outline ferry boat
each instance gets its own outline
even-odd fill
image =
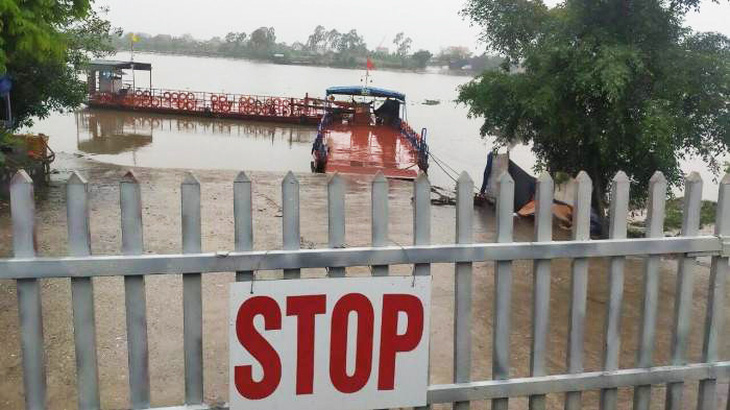
[[[318,126],[318,132],[312,148],[312,171],[317,172],[336,172],[350,174],[375,174],[380,170],[387,178],[416,179],[419,169],[427,172],[429,155],[425,127],[420,133],[413,130],[406,121],[406,96],[402,93],[381,88],[365,86],[337,86],[326,89],[325,113]]]
[[[304,98],[298,98],[279,96],[265,96],[219,92],[207,92],[173,89],[161,89],[152,87],[152,64],[135,61],[95,60],[87,64],[88,103],[89,107],[168,114],[198,116],[253,121],[263,121],[312,125],[317,125],[322,118],[324,101],[305,94]],[[135,71],[149,72],[149,83],[145,86],[136,82]]]

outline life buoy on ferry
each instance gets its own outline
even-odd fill
[[[195,100],[195,94],[192,92],[188,92],[187,95],[187,99],[190,100]]]
[[[186,109],[189,111],[194,111],[196,107],[196,101],[194,100],[188,100],[185,105]]]
[[[176,92],[172,92],[170,98],[173,100],[178,100],[179,96],[180,95]]]
[[[169,92],[164,92],[163,97],[165,100],[169,102],[171,99],[171,93]]]
[[[218,96],[216,95],[211,95],[211,102],[218,102]]]
[[[142,90],[135,90],[135,96],[140,97],[143,95],[143,94]]]
[[[232,104],[225,101],[221,103],[221,111],[225,113],[226,113],[230,112]]]
[[[148,98],[151,96],[150,92],[149,90],[145,90],[142,94],[143,97]]]
[[[219,109],[219,104],[216,98],[216,101],[213,101],[211,97],[211,107],[212,111],[217,112]]]
[[[247,104],[253,106],[256,104],[256,100],[252,97],[248,97],[247,100]]]
[[[158,97],[152,97],[150,101],[150,106],[154,108],[159,107],[160,103],[160,101]]]
[[[275,113],[278,115],[280,115],[282,111],[282,108],[283,102],[281,98],[275,98],[274,101],[274,105]]]

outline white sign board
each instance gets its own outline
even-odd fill
[[[231,284],[229,345],[230,409],[235,410],[245,409],[320,410],[324,409],[353,410],[421,406],[427,403],[431,277],[427,276],[389,276],[382,277],[333,278],[242,282]]]

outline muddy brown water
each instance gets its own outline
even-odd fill
[[[70,169],[79,169],[90,181],[90,211],[93,254],[120,254],[119,182],[126,168],[61,154],[57,167],[60,171],[48,189],[38,192],[37,221],[39,255],[66,255],[65,194],[63,183]],[[182,281],[180,275],[154,275],[146,279],[152,401],[154,406],[178,405],[184,401],[182,334]],[[129,408],[123,285],[122,277],[94,279],[101,400],[104,408]],[[68,409],[76,407],[75,365],[69,279],[51,279],[42,281],[44,333],[48,379],[48,406],[52,409]],[[133,169],[142,185],[145,249],[151,253],[171,253],[181,251],[179,187],[185,171],[144,168]],[[206,402],[226,402],[228,386],[227,343],[228,284],[235,279],[232,273],[205,274],[203,281],[204,376]],[[433,289],[431,348],[431,383],[448,383],[452,380],[454,280],[453,264],[435,264],[432,269]],[[0,407],[11,409],[23,408],[22,373],[15,282],[0,279],[0,391]],[[236,171],[195,171],[202,184],[202,240],[204,252],[233,249],[232,184]],[[472,342],[473,346],[472,378],[477,381],[491,378],[493,263],[474,263]],[[531,326],[532,262],[516,261],[513,265],[511,360],[513,377],[528,376]],[[251,172],[254,194],[255,249],[281,249],[281,205],[280,184],[284,173]],[[570,260],[557,260],[552,263],[551,308],[548,365],[550,374],[565,372],[570,285]],[[591,259],[586,329],[585,370],[600,370],[603,345],[603,333],[607,296],[607,260]],[[301,186],[301,222],[302,248],[327,246],[326,176],[306,173],[297,173]],[[631,368],[635,362],[642,283],[643,260],[631,257],[627,262],[622,327],[621,368]],[[347,246],[368,245],[370,236],[369,179],[347,176]],[[677,261],[670,258],[663,261],[655,363],[668,364]],[[394,244],[412,243],[411,184],[401,181],[391,181],[389,235]],[[689,357],[691,363],[700,360],[709,271],[705,260],[696,265],[696,283]],[[454,206],[434,206],[432,210],[432,243],[454,243]],[[489,242],[494,239],[494,221],[492,208],[476,208],[474,241]],[[11,224],[7,205],[0,206],[0,256],[12,256]],[[515,219],[515,238],[519,241],[531,240],[533,227],[530,220]],[[725,324],[720,350],[721,359],[730,360],[730,323]],[[695,404],[697,383],[687,383],[684,403],[688,409]],[[632,389],[620,389],[620,409],[631,409]],[[584,393],[584,408],[597,408],[598,392]],[[663,408],[664,388],[654,388],[654,408]],[[562,408],[562,394],[548,395],[550,409]],[[526,409],[527,399],[511,399],[511,409]],[[719,406],[724,409],[728,386],[721,384]],[[368,275],[367,268],[351,268],[348,275]],[[410,265],[394,267],[395,274],[410,274]],[[322,270],[304,270],[304,277],[324,276]],[[473,404],[474,409],[488,409],[490,404],[481,402]],[[568,237],[567,232],[555,230],[555,239]],[[264,278],[280,277],[281,272],[266,272]]]
[[[282,172],[290,170],[305,172],[310,170],[311,144],[316,135],[315,128],[261,123],[210,120],[191,117],[172,117],[114,111],[83,110],[75,113],[54,114],[38,123],[28,131],[45,133],[51,136],[51,147],[58,152],[79,153],[100,161],[119,165],[164,168],[252,170]],[[479,188],[488,152],[493,148],[493,139],[479,137],[481,119],[469,118],[467,106],[455,103],[459,86],[470,80],[468,76],[445,75],[435,71],[420,73],[376,70],[372,72],[373,86],[395,89],[407,95],[407,121],[416,130],[427,129],[427,138],[432,156],[430,175],[434,184],[449,187],[453,182],[445,172],[455,176],[462,171],[469,172]],[[135,53],[135,60],[152,63],[152,85],[156,88],[278,96],[302,97],[306,94],[322,97],[327,87],[338,85],[361,85],[363,70],[273,64],[221,58]],[[717,185],[713,175],[699,158],[681,161],[684,172],[699,171],[705,182],[704,199],[717,199]],[[526,170],[531,171],[536,161],[528,146],[518,145],[510,150],[511,159]],[[148,72],[138,72],[135,84],[140,87],[149,87]],[[129,59],[129,53],[123,52],[113,57],[122,60]],[[425,99],[441,101],[439,105],[423,105]],[[435,159],[442,161],[444,170],[440,169]]]

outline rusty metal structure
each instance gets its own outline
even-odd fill
[[[203,116],[254,121],[268,121],[299,124],[318,125],[325,111],[324,101],[307,95],[302,98],[224,93],[152,88],[152,64],[130,61],[95,60],[87,65],[88,105],[92,107],[139,111],[168,114]],[[149,87],[138,87],[133,74],[130,80],[125,77],[125,71],[149,71]]]

